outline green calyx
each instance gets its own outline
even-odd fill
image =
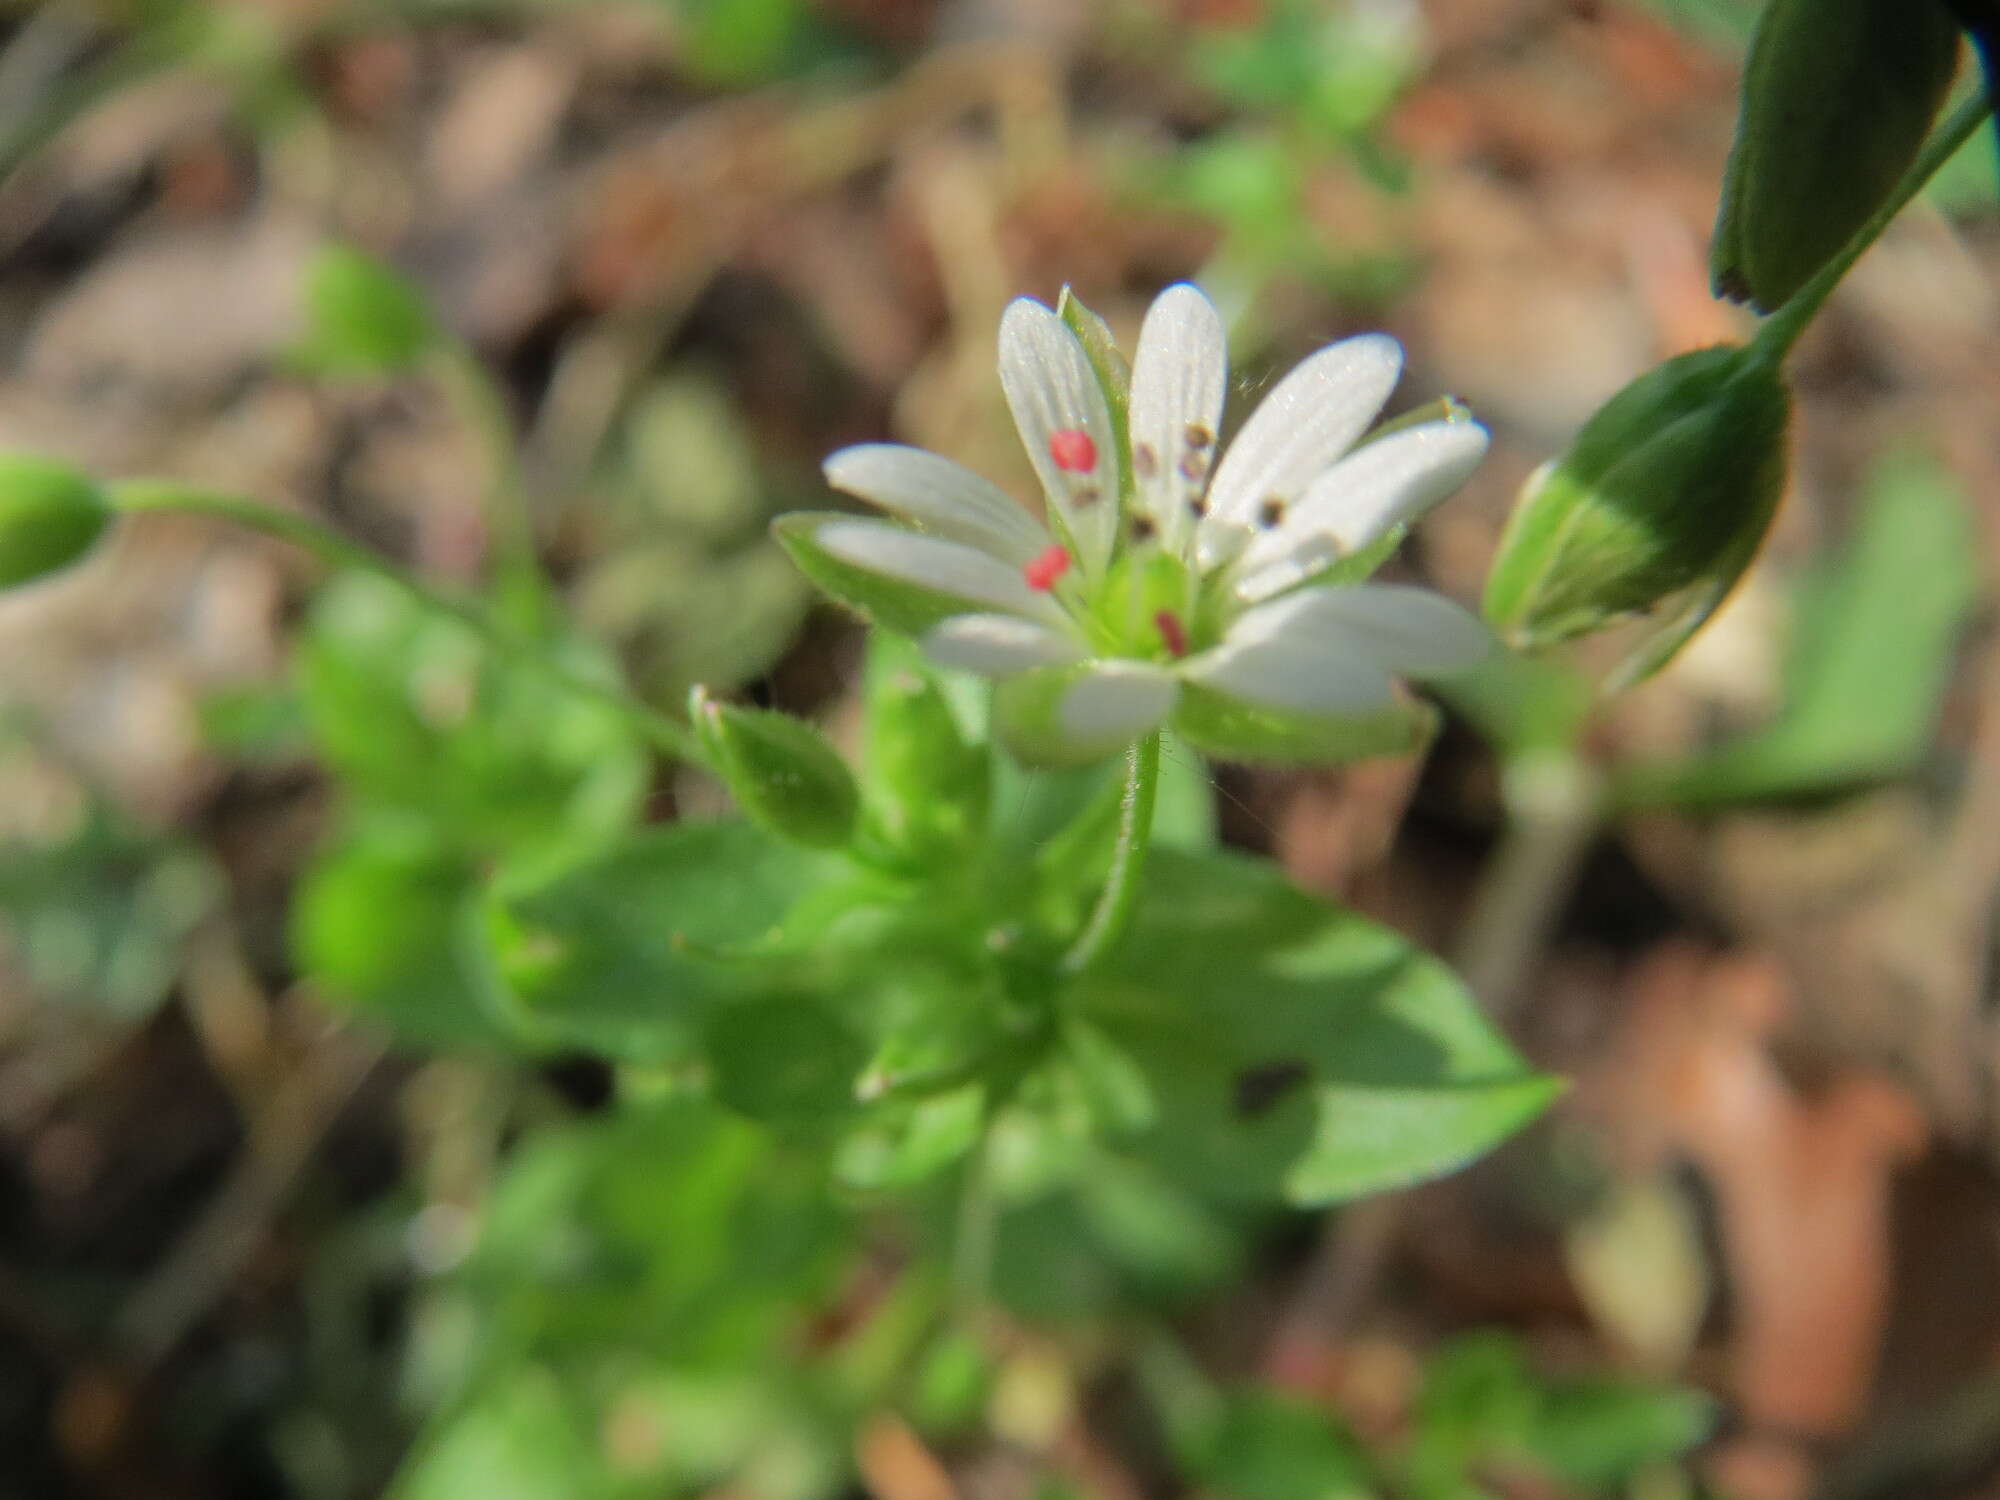
[[[22,585],[60,571],[81,559],[94,546],[114,514],[101,487],[84,475],[57,461],[29,454],[0,454],[0,589]]]

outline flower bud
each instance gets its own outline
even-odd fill
[[[712,756],[712,770],[724,781],[747,817],[774,835],[810,847],[839,848],[850,843],[858,814],[859,794],[846,764],[821,733],[802,720],[780,713],[718,703],[699,685],[690,692],[690,714],[697,736]]]
[[[1882,204],[1913,162],[1954,78],[1959,31],[1947,6],[1929,0],[1771,0],[1760,21],[1746,66],[1737,131],[1723,183],[1710,268],[1717,293],[1768,312],[1783,304],[1831,258]]]
[[[57,461],[26,454],[0,454],[0,589],[31,582],[75,563],[89,550],[107,526],[113,513],[101,488],[88,477]]]
[[[1509,522],[1485,591],[1484,612],[1497,630],[1515,646],[1535,650],[1635,618],[1648,617],[1646,636],[1614,675],[1615,686],[1637,680],[1664,664],[1720,603],[1751,560],[1768,528],[1783,489],[1789,399],[1776,365],[1728,345],[1677,356],[1631,382],[1593,415],[1566,454],[1532,475]]]

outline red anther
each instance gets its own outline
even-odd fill
[[[1071,556],[1060,544],[1053,544],[1025,565],[1022,570],[1024,579],[1032,589],[1042,592],[1050,591],[1071,565]]]
[[[1185,628],[1175,614],[1170,611],[1163,610],[1154,614],[1154,623],[1171,656],[1177,659],[1186,656],[1188,649],[1188,641]]]
[[[1064,429],[1051,433],[1048,446],[1051,458],[1060,469],[1075,473],[1086,473],[1095,469],[1097,462],[1097,450],[1095,442],[1089,433],[1080,429]]]

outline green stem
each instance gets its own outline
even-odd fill
[[[998,1205],[993,1178],[991,1123],[966,1159],[954,1235],[951,1274],[953,1298],[961,1317],[969,1322],[987,1302],[990,1292],[998,1223]]]
[[[1136,901],[1150,835],[1158,777],[1160,735],[1156,730],[1135,743],[1127,752],[1127,776],[1111,868],[1089,921],[1061,963],[1064,972],[1074,975],[1090,971],[1109,953],[1128,923]]]
[[[538,629],[548,621],[547,585],[538,556],[532,511],[519,458],[517,438],[505,398],[486,366],[468,346],[448,338],[431,355],[428,367],[460,422],[471,431],[487,458],[486,509],[494,559],[494,591],[504,618],[526,630]]]
[[[387,559],[310,518],[277,510],[247,498],[219,494],[173,480],[141,479],[116,482],[107,491],[113,507],[123,513],[172,512],[221,519],[298,547],[331,566],[365,571],[396,584],[429,607],[464,624],[497,651],[571,691],[616,709],[666,755],[705,766],[709,756],[688,727],[642,702],[618,686],[594,679],[558,660],[534,640],[524,638],[498,622],[481,606],[445,595],[414,578]]]
[[[1763,322],[1752,343],[1751,349],[1773,364],[1780,363],[1838,284],[1898,214],[1944,164],[1975,134],[1993,110],[1993,101],[1984,88],[1965,100],[1925,143],[1911,167],[1881,205],[1821,270]]]

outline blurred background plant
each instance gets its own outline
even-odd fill
[[[1143,938],[1158,978],[1231,955],[1199,915],[1224,892],[1189,878],[1218,843],[1274,854],[1299,885],[1448,956],[1533,1063],[1574,1080],[1552,1117],[1473,1172],[1323,1217],[1226,1192],[1240,1168],[1193,1106],[1131,1098],[1114,1049],[1083,1040],[1024,1123],[1165,1109],[1160,1145],[1133,1153],[1059,1127],[1002,1135],[991,1203],[942,1170],[970,1140],[959,1094],[839,1141],[837,1194],[811,1127],[840,1036],[756,1005],[705,1031],[721,1101],[690,1097],[675,1050],[616,1004],[615,965],[689,963],[658,912],[725,946],[758,931],[714,780],[657,758],[658,728],[532,667],[403,589],[189,516],[146,517],[65,576],[0,599],[0,1325],[0,1496],[599,1497],[1664,1496],[1971,1495],[2000,1462],[1991,942],[2000,700],[1989,632],[1996,251],[1989,137],[1965,147],[1849,279],[1794,355],[1790,496],[1761,559],[1708,630],[1648,686],[1600,705],[1576,660],[1520,659],[1464,688],[1430,754],[1321,773],[1247,773],[1171,756],[1162,796],[1163,894]],[[624,678],[665,706],[694,683],[820,719],[842,741],[906,666],[813,602],[764,529],[772,514],[822,502],[821,455],[890,432],[1032,489],[992,381],[991,332],[1006,298],[1071,282],[1126,335],[1161,282],[1194,274],[1224,306],[1245,388],[1341,331],[1384,325],[1412,351],[1404,405],[1454,390],[1495,430],[1489,469],[1396,566],[1475,599],[1517,488],[1634,375],[1754,326],[1708,296],[1704,251],[1758,6],[1384,0],[289,0],[53,0],[12,9],[0,66],[0,445],[281,502],[403,561],[454,599],[484,579],[508,627],[586,683]],[[1030,866],[1094,778],[1016,775],[993,791],[999,837]],[[1250,1071],[1229,1106],[1282,1121],[1297,1073]],[[1295,1025],[1267,974],[1231,994],[1247,1033]],[[592,917],[589,951],[551,951],[537,920]],[[1428,969],[1426,1004],[1455,1017],[1457,986]]]

